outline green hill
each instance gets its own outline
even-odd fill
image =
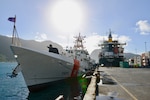
[[[13,56],[13,54],[10,48],[11,42],[13,40],[9,37],[0,35],[0,62],[5,61],[15,61],[15,60]],[[51,45],[52,43],[53,47],[54,47],[58,48],[60,53],[62,51],[62,47],[58,44],[51,41],[47,41],[39,42],[32,40],[26,40],[20,39],[21,43],[21,46],[30,48],[38,50],[41,50],[48,51],[47,45],[48,47],[50,43]]]

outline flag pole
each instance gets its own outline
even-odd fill
[[[13,31],[12,38],[12,44],[14,44],[15,32],[16,26],[15,28],[16,16],[15,14],[14,21]]]
[[[18,46],[16,45],[21,46],[18,34],[17,35],[16,25],[15,27],[16,21],[16,15],[13,17],[9,17],[8,20],[14,23],[13,27],[12,40],[12,44]]]

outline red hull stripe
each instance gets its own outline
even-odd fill
[[[74,59],[74,65],[71,75],[71,77],[76,77],[78,73],[79,67],[80,65],[78,60],[76,59]]]

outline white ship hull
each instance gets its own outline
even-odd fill
[[[79,75],[80,72],[78,71],[80,70],[79,65],[74,65],[74,59],[69,58],[63,55],[53,53],[49,52],[45,52],[37,51],[31,49],[15,46],[11,46],[12,52],[13,50],[14,55],[17,55],[17,62],[20,64],[25,81],[30,91],[32,91],[32,88],[37,87],[37,85],[41,85],[47,83],[56,81],[66,79],[66,78]]]

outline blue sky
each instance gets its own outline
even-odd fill
[[[98,49],[98,43],[101,43],[103,39],[107,39],[108,35],[109,29],[111,29],[113,33],[113,39],[122,42],[126,42],[127,44],[125,47],[125,52],[137,53],[141,53],[145,52],[145,41],[146,43],[146,51],[150,51],[150,13],[149,15],[150,5],[149,7],[150,1],[148,0],[0,0],[0,35],[12,36],[13,22],[9,22],[7,19],[16,15],[17,19],[16,24],[17,30],[20,38],[28,40],[34,40],[39,41],[50,40],[59,44],[64,47],[69,46],[73,46],[73,40],[74,42],[73,36],[77,36],[80,31],[81,35],[86,35],[85,46],[87,50],[91,53],[94,49]]]

